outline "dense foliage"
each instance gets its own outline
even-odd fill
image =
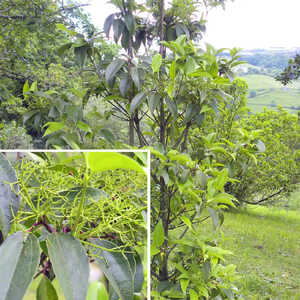
[[[142,167],[135,161],[127,156],[116,153],[100,152],[78,153],[71,155],[62,152],[57,154],[40,152],[39,157],[33,156],[34,160],[23,159],[14,163],[14,169],[4,155],[0,155],[1,176],[0,181],[0,239],[1,245],[0,274],[2,279],[0,285],[0,299],[22,299],[32,279],[42,275],[37,292],[37,299],[59,299],[51,282],[57,277],[66,299],[86,299],[88,287],[89,269],[89,262],[95,261],[100,267],[106,278],[106,285],[111,295],[123,299],[132,299],[135,293],[142,293],[144,278],[142,259],[145,254],[146,230],[145,220],[147,180]],[[88,300],[99,299],[91,296]]]
[[[24,125],[23,135],[30,134],[34,147],[47,148],[119,148],[136,147],[150,149],[152,153],[151,172],[151,227],[152,231],[151,258],[152,294],[154,299],[184,298],[193,300],[200,299],[232,299],[240,297],[235,285],[236,275],[234,266],[223,263],[228,251],[222,249],[213,241],[199,234],[198,225],[211,219],[215,230],[221,226],[224,219],[223,210],[246,203],[263,203],[283,197],[297,188],[299,180],[299,119],[282,110],[250,115],[247,108],[248,85],[242,80],[235,77],[234,69],[242,63],[237,49],[214,49],[212,45],[199,46],[198,42],[205,32],[206,26],[205,14],[211,9],[219,5],[225,7],[225,1],[217,0],[204,1],[174,0],[168,3],[164,0],[134,1],[111,1],[118,10],[106,18],[102,32],[98,32],[74,3],[67,7],[44,0],[42,9],[38,5],[36,16],[38,22],[29,25],[41,27],[51,38],[40,37],[38,32],[27,39],[20,38],[28,32],[27,17],[15,18],[13,14],[21,13],[7,2],[1,9],[12,14],[9,18],[18,23],[5,24],[19,37],[14,41],[22,50],[15,59],[17,63],[15,69],[4,59],[0,60],[4,70],[13,70],[23,78],[14,77],[6,71],[0,74],[1,103],[0,112],[6,121],[0,128],[0,132],[7,132],[4,141],[8,141],[15,134],[6,129],[10,124],[18,128]],[[11,57],[14,53],[12,44],[6,41],[6,31],[0,34],[2,45]],[[82,223],[84,234],[88,235],[94,230]],[[31,15],[33,7],[23,6],[23,13]],[[7,147],[19,147],[19,141],[11,140]],[[122,241],[129,243],[136,239],[124,235]],[[56,195],[49,197],[51,206],[55,207]],[[73,209],[65,211],[67,218],[73,218]],[[101,213],[93,206],[94,213]],[[30,5],[39,4],[37,0]],[[27,146],[24,138],[22,145]]]

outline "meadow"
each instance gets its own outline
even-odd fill
[[[220,230],[214,233],[210,233],[210,238],[217,240],[220,247],[232,251],[233,255],[226,256],[226,263],[231,263],[236,265],[241,280],[236,283],[245,299],[252,300],[271,300],[300,299],[300,216],[300,191],[293,194],[289,201],[280,207],[250,206],[238,211],[226,213],[224,223]],[[207,223],[199,228],[206,236],[211,230],[212,224]]]
[[[248,74],[250,75],[245,75],[241,78],[245,79],[249,86],[249,91],[248,106],[252,112],[259,112],[263,111],[264,107],[271,108],[276,108],[279,104],[290,112],[295,112],[298,110],[292,109],[300,106],[300,83],[299,81],[289,84],[285,87],[279,82],[273,78],[269,76],[261,74]],[[255,96],[251,98],[251,91]]]

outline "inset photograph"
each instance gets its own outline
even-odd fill
[[[36,300],[47,299],[72,300],[145,299],[147,295],[147,189],[148,152],[81,152],[77,151],[67,152],[54,151],[50,152],[0,152],[0,300]]]

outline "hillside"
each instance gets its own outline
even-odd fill
[[[254,112],[262,111],[264,107],[270,108],[274,108],[279,105],[282,106],[291,112],[295,112],[300,109],[300,81],[296,82],[285,87],[273,78],[267,75],[257,74],[251,74],[242,76],[243,79],[245,79],[249,86],[249,91],[248,104],[251,110]]]
[[[263,49],[243,50],[241,53],[241,60],[248,62],[237,67],[236,72],[238,76],[246,80],[249,86],[249,99],[248,104],[251,111],[255,112],[262,111],[264,107],[271,108],[275,108],[279,105],[291,112],[295,112],[300,109],[300,81],[284,86],[273,78],[277,75],[281,73],[288,63],[288,60],[294,56],[295,54],[300,52],[300,48],[288,49],[280,48],[278,49]]]

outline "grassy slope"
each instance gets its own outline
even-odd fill
[[[262,111],[265,106],[269,108],[271,104],[280,105],[285,107],[296,106],[300,106],[300,83],[299,81],[284,87],[278,82],[273,78],[269,76],[257,74],[252,74],[241,77],[246,80],[249,86],[249,90],[253,90],[257,92],[257,96],[253,98],[249,98],[248,104],[251,110],[255,112]],[[295,112],[295,110],[290,110],[291,112]]]
[[[222,248],[233,251],[234,255],[227,258],[227,263],[232,263],[236,265],[241,277],[241,281],[238,285],[246,299],[252,300],[257,299],[283,300],[287,299],[300,300],[300,212],[299,208],[300,204],[300,193],[297,193],[291,207],[297,207],[297,210],[287,210],[272,208],[252,206],[246,210],[236,213],[226,213],[225,220],[220,232],[216,234]],[[210,231],[211,224],[206,224],[202,229],[204,234]]]

